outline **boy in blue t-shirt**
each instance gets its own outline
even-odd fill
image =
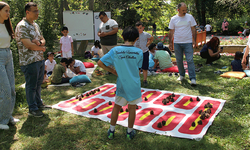
[[[114,137],[115,127],[118,117],[120,111],[122,106],[126,106],[128,103],[128,109],[129,115],[128,120],[127,139],[133,139],[136,133],[133,127],[135,119],[136,111],[136,105],[142,101],[141,94],[141,87],[140,78],[139,74],[138,69],[142,67],[143,55],[142,50],[133,46],[135,42],[139,36],[139,31],[134,27],[130,26],[123,30],[122,35],[125,42],[124,45],[115,47],[113,48],[105,55],[98,61],[98,65],[105,70],[110,72],[118,76],[117,80],[117,84],[115,101],[115,105],[112,111],[110,128],[108,131],[108,138],[113,139]],[[117,70],[107,66],[113,65]]]

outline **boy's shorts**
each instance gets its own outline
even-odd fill
[[[115,96],[115,104],[119,105],[120,106],[126,106],[127,104],[134,105],[138,104],[138,103],[142,102],[142,98],[141,97],[133,101],[128,101],[124,98],[120,96]]]
[[[148,51],[144,53],[143,54],[143,58],[142,69],[144,70],[148,70],[149,62],[149,52]]]
[[[72,58],[72,51],[71,50],[67,52],[63,52],[62,50],[62,54],[63,56],[61,57],[66,58]]]

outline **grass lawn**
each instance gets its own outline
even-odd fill
[[[119,125],[116,128],[116,137],[112,140],[108,140],[107,135],[107,131],[109,127],[109,123],[96,119],[92,119],[72,114],[55,109],[45,110],[45,116],[41,118],[28,117],[28,111],[26,102],[15,109],[13,116],[22,120],[15,126],[11,126],[9,131],[0,130],[0,149],[22,149],[26,150],[33,149],[42,149],[46,150],[51,149],[140,149],[144,150],[153,149],[209,149],[213,150],[228,149],[232,150],[245,149],[250,149],[250,95],[249,91],[250,87],[250,78],[240,80],[232,78],[223,78],[213,72],[225,66],[229,66],[233,57],[222,56],[222,58],[216,62],[219,65],[209,66],[203,66],[200,73],[197,73],[197,87],[191,87],[186,75],[186,80],[182,83],[176,81],[177,77],[170,77],[166,74],[148,77],[148,88],[172,91],[177,93],[181,93],[200,96],[205,96],[227,100],[222,110],[216,118],[201,141],[169,137],[146,132],[138,131],[136,137],[131,141],[125,140],[125,132],[126,128]],[[50,87],[46,89],[42,89],[42,98],[46,104],[52,105],[62,101],[106,83],[115,83],[116,79],[114,75],[95,76],[91,79],[92,83],[80,88],[66,87]],[[196,55],[194,57],[195,64],[206,62]],[[16,79],[18,84],[24,83],[24,79],[21,73]]]

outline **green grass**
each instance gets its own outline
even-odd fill
[[[27,113],[28,111],[26,101],[21,107],[17,107],[14,112],[14,116],[21,120],[16,126],[12,126],[6,131],[0,130],[0,149],[22,149],[26,150],[33,149],[117,149],[140,149],[144,150],[151,149],[193,149],[226,150],[250,149],[250,97],[249,91],[250,87],[250,79],[242,79],[242,80],[231,78],[232,79],[223,78],[213,72],[225,66],[229,66],[233,57],[222,56],[222,58],[216,62],[219,65],[209,66],[205,66],[201,69],[201,73],[197,73],[197,87],[191,87],[186,75],[186,80],[182,83],[176,81],[177,77],[170,77],[166,74],[148,77],[149,84],[148,88],[172,91],[178,93],[205,96],[227,100],[222,110],[216,118],[201,141],[169,137],[146,132],[138,131],[136,137],[131,141],[127,141],[125,137],[125,132],[126,128],[117,124],[115,137],[112,141],[107,139],[107,131],[109,127],[109,123],[95,119],[88,118],[72,114],[55,109],[47,110],[43,111],[46,115],[42,118],[38,118],[28,117]],[[51,87],[42,90],[42,98],[46,104],[52,105],[64,100],[68,99],[78,94],[102,85],[106,83],[115,83],[116,79],[115,75],[107,75],[103,76],[94,76],[91,83],[81,88],[65,87]],[[194,56],[195,64],[206,62],[198,56]],[[22,78],[24,83],[24,79],[21,74],[18,78]]]

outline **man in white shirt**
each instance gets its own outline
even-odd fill
[[[207,34],[211,34],[212,27],[209,23],[204,27],[206,28],[206,32]]]
[[[99,13],[99,17],[102,22],[99,27],[98,35],[100,38],[102,46],[102,48],[104,55],[110,51],[111,49],[117,45],[117,39],[118,25],[116,21],[112,19],[109,19],[105,12],[103,11]]]
[[[173,49],[173,42],[172,44],[173,36],[174,34],[174,47],[177,64],[180,75],[180,76],[177,80],[181,81],[184,79],[185,75],[185,71],[183,63],[183,55],[185,52],[186,59],[188,66],[188,70],[189,78],[191,81],[191,85],[196,85],[196,81],[195,66],[193,60],[193,44],[196,45],[196,30],[195,26],[197,25],[195,20],[192,15],[188,14],[187,13],[187,8],[186,4],[182,2],[182,3],[178,4],[178,8],[177,10],[179,13],[171,18],[171,20],[169,26],[170,31],[169,36],[169,47],[172,51]]]

